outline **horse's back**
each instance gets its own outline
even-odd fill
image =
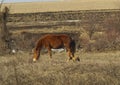
[[[66,41],[67,40],[72,38],[68,35],[66,34],[46,34],[48,35],[45,35],[41,38],[45,39],[50,40],[57,40],[58,39]]]
[[[63,45],[68,45],[69,46],[71,42],[71,37],[66,34],[49,34],[45,35],[41,38],[44,43],[44,44],[47,48],[48,44],[51,48],[61,48],[65,46]]]

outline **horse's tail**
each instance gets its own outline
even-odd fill
[[[73,52],[74,54],[76,51],[76,44],[75,40],[72,39],[70,44],[71,48],[71,49]]]

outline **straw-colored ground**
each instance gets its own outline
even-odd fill
[[[32,56],[34,55],[27,53],[29,52],[20,52],[14,55],[10,55],[0,56],[0,85],[120,85],[120,52],[99,53],[87,53],[77,52],[76,55],[80,57],[80,62],[75,62],[69,61],[71,62],[66,62],[67,57],[65,52],[57,53],[53,54],[53,57],[50,61],[48,54],[42,54],[39,60],[35,63],[32,62]]]
[[[88,53],[84,53],[81,49],[77,51],[75,55],[80,57],[80,62],[76,62],[70,61],[71,62],[66,62],[67,58],[68,58],[65,52],[57,53],[53,53],[53,57],[51,60],[48,55],[49,54],[42,54],[39,60],[35,63],[32,62],[32,58],[33,54],[32,54],[27,51],[28,52],[18,50],[18,53],[11,55],[7,54],[9,55],[0,56],[0,85],[120,85],[120,51],[112,52],[93,53],[95,52]],[[3,4],[9,6],[11,14],[12,13],[21,13],[36,12],[61,11],[76,10],[80,10],[109,9],[119,9],[120,7],[120,1],[116,0],[98,0],[100,1],[93,0],[89,1],[81,0],[70,1],[68,0],[65,2],[44,2],[36,3],[38,2],[32,3],[21,3]],[[22,29],[14,31],[11,30],[10,32],[17,35],[24,31],[36,33],[38,32],[42,33],[47,32],[51,33],[56,32],[71,31],[75,30],[79,32],[82,31],[86,32],[81,28],[81,29],[70,27],[62,27],[59,29],[54,28],[48,29],[49,28],[39,29],[28,29]]]
[[[50,11],[48,12],[55,11],[61,11],[76,10],[88,10],[103,9],[120,9],[120,1],[118,0],[63,0],[65,1],[47,2],[38,2],[22,3],[14,3],[4,4],[3,7],[6,6],[8,6],[10,8],[10,12],[13,13],[29,13],[33,12],[31,13],[36,12],[46,12]]]

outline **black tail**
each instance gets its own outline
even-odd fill
[[[70,46],[71,44],[71,50],[74,54],[76,51],[76,45],[75,40],[72,40]]]

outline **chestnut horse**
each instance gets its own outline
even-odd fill
[[[35,61],[39,58],[40,54],[40,52],[43,47],[47,49],[51,59],[52,57],[51,49],[53,48],[54,49],[65,48],[68,53],[69,59],[70,61],[71,59],[75,60],[74,54],[75,52],[75,43],[74,39],[73,41],[71,37],[66,34],[47,34],[43,36],[38,40],[34,49],[34,54],[33,61]]]

